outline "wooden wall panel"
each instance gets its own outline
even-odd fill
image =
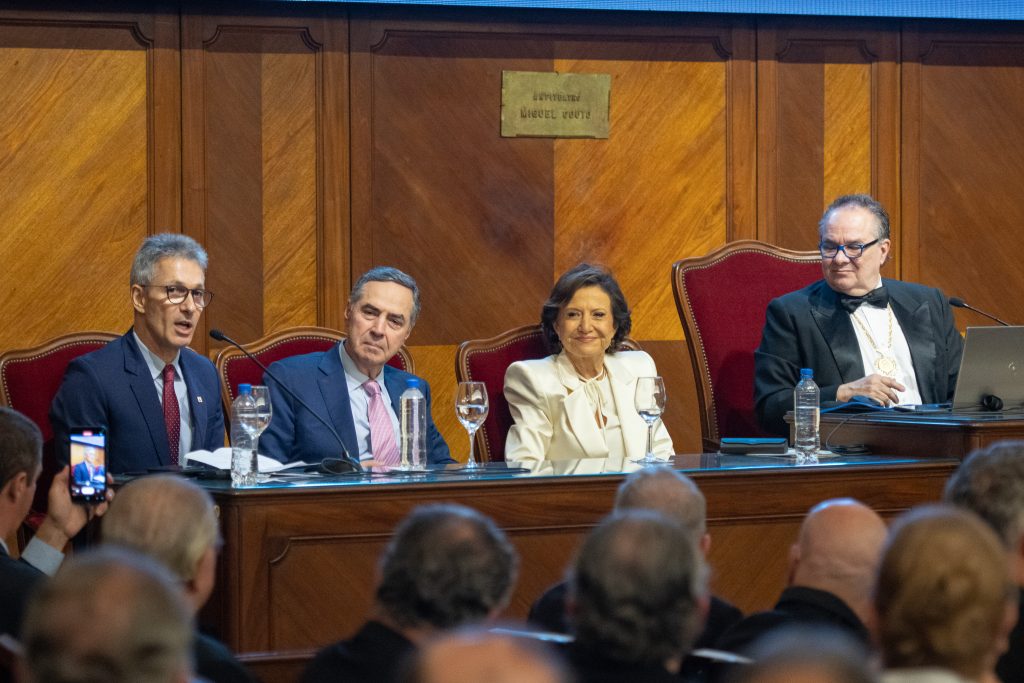
[[[177,23],[155,13],[109,14],[64,13],[58,16],[8,11],[0,13],[0,78],[4,91],[0,106],[3,149],[0,159],[0,250],[5,259],[0,278],[6,324],[0,332],[0,349],[19,348],[76,330],[97,329],[120,331],[131,325],[128,274],[133,253],[147,233],[179,229],[178,130]]]
[[[904,70],[904,270],[905,278],[936,286],[1006,320],[1024,325],[1024,271],[1019,264],[1024,247],[1024,203],[1020,199],[1024,178],[1024,72],[1024,33],[1019,28],[1000,30],[943,31],[926,25],[914,25],[906,34]],[[958,310],[957,315],[960,326],[991,324],[980,316]]]

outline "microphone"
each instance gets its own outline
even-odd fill
[[[968,304],[962,299],[958,297],[949,297],[948,304],[954,307],[967,309],[977,313],[998,323],[1003,326],[1010,326],[1010,324],[993,315],[978,309]]]
[[[352,472],[360,473],[364,471],[362,465],[349,452],[343,441],[331,424],[310,407],[303,399],[296,394],[276,377],[265,364],[241,345],[226,335],[220,329],[214,328],[209,331],[209,336],[215,340],[225,342],[240,350],[244,355],[258,365],[282,390],[310,413],[313,417],[327,428],[336,440],[341,449],[341,458],[324,458],[320,466],[321,471],[331,474],[338,474]]]

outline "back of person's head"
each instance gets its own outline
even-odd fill
[[[704,604],[707,599],[706,569],[695,538],[681,526],[657,512],[636,510],[613,514],[586,537],[569,576],[571,617],[578,645],[613,660],[630,663],[664,662],[683,655],[690,649],[702,626]]]
[[[878,679],[869,664],[870,658],[864,646],[847,633],[827,626],[795,625],[782,627],[761,637],[746,654],[753,660],[750,664],[734,666],[726,677],[726,683],[875,683]]]
[[[641,509],[653,510],[680,524],[698,538],[706,533],[706,502],[703,494],[691,479],[680,473],[667,467],[647,467],[631,473],[620,486],[617,492],[615,503],[615,511],[621,511]]]
[[[881,562],[874,601],[877,614],[877,636],[886,668],[939,667],[949,669],[972,680],[993,666],[1016,612],[1015,592],[1010,580],[1005,550],[992,530],[972,513],[949,506],[932,505],[912,510],[895,522]]]
[[[190,655],[193,632],[189,609],[175,580],[165,568],[152,560],[120,548],[103,548],[78,555],[65,562],[54,578],[42,584],[30,599],[23,629],[25,680],[29,683],[167,683],[187,680],[191,669]]]
[[[380,581],[376,594],[378,606],[398,627],[447,629],[495,616],[506,604],[517,573],[518,555],[502,531],[488,518],[476,511],[460,505],[446,504],[419,507],[400,523],[393,538],[385,550],[380,562]]]
[[[947,483],[944,496],[946,502],[971,510],[989,524],[1008,547],[1016,548],[1024,531],[1024,441],[1006,441],[972,452],[961,464]]]
[[[28,418],[16,410],[6,407],[0,407],[0,490],[20,473],[27,473],[27,484],[34,484],[37,471],[41,464],[42,438],[39,428]]]
[[[119,490],[102,522],[102,542],[127,547],[151,557],[162,563],[184,582],[194,579],[201,557],[220,542],[215,504],[207,491],[193,483],[177,475],[161,474],[136,479]]]
[[[409,683],[568,683],[570,679],[566,666],[546,643],[524,637],[494,633],[478,628],[467,628],[448,632],[426,643],[417,653],[404,680]]]

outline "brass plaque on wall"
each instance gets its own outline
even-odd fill
[[[551,72],[502,71],[501,136],[509,137],[608,138],[611,75],[607,74],[562,74]]]

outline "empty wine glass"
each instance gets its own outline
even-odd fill
[[[253,440],[253,450],[251,468],[253,478],[259,480],[258,447],[259,437],[269,426],[272,416],[271,394],[268,387],[264,385],[252,385],[252,396],[255,402],[256,408],[255,428],[250,429]]]
[[[654,453],[654,433],[655,425],[663,413],[667,398],[664,383],[662,377],[638,377],[635,392],[635,407],[637,411],[647,424],[648,429],[646,451],[645,456],[641,459],[632,461],[646,465],[659,462]]]
[[[459,382],[455,398],[455,408],[458,419],[467,430],[470,444],[469,457],[465,467],[469,469],[477,468],[474,452],[475,433],[486,419],[489,411],[488,395],[485,386],[482,382]]]

